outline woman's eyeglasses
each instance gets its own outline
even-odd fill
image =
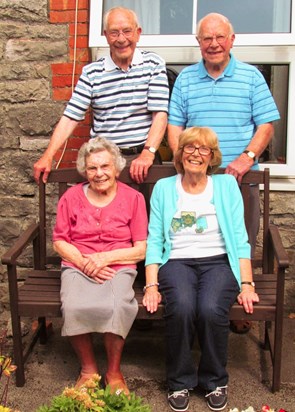
[[[194,145],[188,144],[181,147],[182,151],[188,154],[192,154],[195,153],[196,150],[198,150],[199,154],[205,156],[209,155],[209,154],[213,153],[213,149],[209,148],[211,147],[205,146],[203,145],[198,147]]]

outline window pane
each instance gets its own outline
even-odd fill
[[[194,29],[193,24],[193,0],[161,0],[160,13],[160,34],[188,34],[192,33]]]
[[[198,0],[198,20],[210,12],[217,12],[227,16],[233,25],[236,33],[290,33],[291,29],[291,0],[235,0],[220,1],[212,0]]]
[[[103,12],[114,6],[121,6],[131,8],[136,12],[138,16],[145,35],[152,34],[172,35],[175,34],[194,34],[197,14],[197,20],[199,20],[205,15],[210,12],[217,12],[225,15],[230,19],[234,27],[236,33],[243,33],[247,34],[256,33],[290,33],[291,29],[291,0],[228,0],[224,1],[208,0],[105,0],[103,3]]]
[[[129,8],[135,11],[138,17],[143,30],[143,34],[191,34],[193,31],[193,0],[139,0],[105,0],[103,4],[103,10],[104,12],[110,8],[116,6],[121,6]]]

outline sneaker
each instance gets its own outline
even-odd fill
[[[222,386],[224,387],[218,387],[213,391],[212,392],[208,392],[205,396],[206,399],[207,397],[207,404],[210,409],[214,411],[220,411],[224,409],[226,407],[227,403],[227,386]]]
[[[188,409],[189,403],[189,392],[186,388],[182,390],[176,391],[169,391],[167,396],[169,405],[172,410],[177,411],[185,411]]]

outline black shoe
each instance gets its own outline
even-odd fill
[[[189,392],[186,388],[182,390],[176,391],[169,391],[167,397],[170,408],[175,411],[185,411],[188,409],[189,403]]]
[[[207,398],[207,404],[210,409],[214,411],[220,411],[224,409],[226,407],[227,403],[227,386],[222,386],[224,387],[218,387],[213,391],[211,392],[207,391],[207,393],[204,398]]]

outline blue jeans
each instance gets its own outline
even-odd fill
[[[159,275],[160,291],[163,297],[165,308],[166,367],[167,375],[167,382],[169,390],[177,390],[194,388],[198,385],[207,391],[215,390],[217,386],[225,386],[228,381],[228,374],[226,370],[229,327],[229,311],[236,299],[239,289],[238,283],[231,269],[226,254],[212,257],[192,259],[172,259],[160,268]],[[196,333],[201,351],[201,356],[198,369],[191,355]]]

